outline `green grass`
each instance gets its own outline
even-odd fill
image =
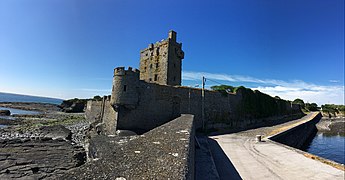
[[[85,120],[84,116],[72,115],[67,115],[69,116],[58,118],[60,119],[45,119],[47,118],[34,119],[24,120],[25,123],[20,125],[18,125],[14,128],[18,131],[31,131],[39,128],[43,126],[63,125],[65,126],[74,124]]]

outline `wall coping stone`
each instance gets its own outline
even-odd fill
[[[97,136],[91,139],[90,146],[94,146],[97,150],[98,157],[84,165],[71,171],[60,178],[63,179],[113,179],[122,177],[128,179],[194,179],[194,142],[195,138],[194,119],[194,115],[181,115],[181,116],[140,136],[135,136],[129,139],[128,142],[121,145],[119,137]]]

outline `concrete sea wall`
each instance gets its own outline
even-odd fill
[[[268,139],[299,149],[303,147],[303,146],[306,142],[317,130],[316,125],[320,120],[322,116],[321,113],[315,113],[310,119],[301,124],[291,128],[278,134],[271,137]]]

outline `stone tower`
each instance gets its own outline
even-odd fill
[[[124,67],[118,67],[114,69],[113,83],[111,99],[110,104],[114,106],[117,106],[122,105],[128,108],[133,108],[137,105],[139,97],[139,95],[137,89],[139,85],[139,71],[136,69],[132,69],[130,66],[127,71]]]
[[[171,30],[169,33],[168,38],[154,44],[150,44],[148,48],[141,50],[140,55],[140,79],[150,83],[155,83],[163,85],[170,85],[174,86],[177,85],[181,85],[182,60],[184,57],[184,53],[182,50],[182,43],[176,42],[176,32]]]

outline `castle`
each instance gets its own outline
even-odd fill
[[[176,43],[176,32],[171,30],[167,39],[161,41],[154,44],[150,44],[148,48],[145,49],[140,52],[140,80],[143,80],[147,82],[152,82],[163,85],[181,85],[181,78],[182,60],[184,57],[184,53],[182,50],[182,43]]]
[[[176,32],[170,31],[167,39],[161,41],[154,44],[150,44],[146,49],[140,51],[140,70],[131,68],[117,67],[114,71],[111,96],[105,96],[102,101],[88,101],[86,111],[86,117],[91,123],[98,124],[99,131],[105,134],[115,134],[117,129],[131,130],[140,133],[145,132],[163,124],[183,114],[193,114],[195,119],[195,125],[197,128],[203,126],[205,122],[224,122],[231,127],[240,127],[255,123],[252,119],[242,118],[236,113],[243,98],[241,92],[224,94],[215,91],[205,90],[203,99],[201,89],[187,87],[181,86],[182,59],[184,58],[184,53],[182,49],[182,43],[177,42]],[[276,99],[277,103],[284,108],[282,115],[296,113],[300,112],[299,106],[294,105],[284,100]]]

